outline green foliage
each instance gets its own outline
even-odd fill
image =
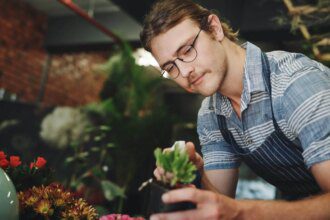
[[[174,186],[179,183],[180,184],[186,184],[190,183],[194,180],[196,176],[193,171],[196,171],[196,167],[190,160],[189,162],[189,157],[187,153],[186,152],[181,150],[176,144],[174,148],[174,149],[175,150],[162,152],[163,151],[159,148],[155,149],[154,153],[156,160],[156,165],[162,167],[165,171],[165,172],[173,174],[173,177],[172,177],[169,185]]]
[[[102,181],[101,182],[102,188],[106,199],[109,201],[111,201],[115,199],[116,197],[120,197],[124,198],[125,196],[124,191],[125,190],[119,187],[115,184],[109,181],[105,180],[104,180]]]
[[[101,92],[101,99],[104,101],[102,110],[110,114],[111,118],[118,119],[122,116],[138,117],[140,115],[146,110],[152,106],[157,102],[157,95],[155,95],[157,88],[160,84],[160,77],[154,78],[147,75],[145,67],[136,64],[131,49],[128,45],[124,45],[119,54],[110,59],[107,63],[100,67],[101,71],[106,73],[108,77]]]
[[[104,202],[110,202],[119,201],[119,202],[125,198],[125,190],[113,182],[109,180],[109,168],[112,162],[111,152],[114,150],[114,144],[111,142],[112,138],[110,134],[111,128],[105,124],[99,124],[101,125],[88,127],[85,131],[87,139],[84,142],[72,144],[73,153],[64,160],[65,164],[70,174],[67,178],[67,186],[76,191],[80,191],[85,199],[91,203],[101,201],[99,200],[95,200],[96,197],[104,200]],[[120,209],[115,211],[121,211]]]
[[[27,164],[24,164],[15,168],[8,167],[10,168],[4,170],[9,175],[15,186],[17,192],[26,190],[34,186],[48,185],[49,184],[54,180],[53,174],[54,172],[55,171],[47,167],[41,168],[43,169],[35,168],[36,167],[30,168]]]
[[[103,124],[111,125],[111,130],[108,135],[111,135],[114,148],[111,157],[113,161],[112,165],[109,167],[113,173],[116,182],[128,190],[136,190],[140,182],[148,176],[147,172],[153,163],[153,159],[151,156],[155,146],[167,145],[171,132],[171,128],[174,120],[173,116],[169,115],[166,107],[163,103],[162,97],[163,91],[160,77],[156,74],[151,74],[154,69],[137,65],[133,56],[131,48],[126,44],[118,53],[110,58],[108,62],[100,67],[100,70],[108,76],[100,95],[102,101],[98,103],[90,105],[86,108],[91,114],[98,115]]]

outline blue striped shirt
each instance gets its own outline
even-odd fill
[[[223,138],[219,129],[217,121],[217,115],[225,115],[228,128],[233,135],[239,147],[248,149],[252,152],[257,149],[274,130],[270,105],[271,100],[273,106],[275,118],[280,128],[288,139],[303,149],[302,154],[305,165],[308,169],[314,164],[330,159],[330,70],[323,65],[301,54],[276,51],[267,53],[271,74],[272,100],[268,94],[262,76],[261,49],[250,43],[246,43],[246,61],[244,70],[243,89],[241,100],[241,121],[236,115],[228,98],[218,93],[213,94],[213,104],[210,108],[211,97],[206,97],[203,102],[198,114],[197,129],[204,159],[204,166],[205,170],[237,168],[243,160]],[[270,154],[266,159],[281,162],[274,155]],[[295,173],[282,173],[290,178]]]

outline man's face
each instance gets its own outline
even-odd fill
[[[191,45],[196,37],[200,29],[196,23],[189,19],[186,19],[167,31],[153,38],[151,42],[151,47],[152,53],[159,64],[162,67],[164,63],[175,60],[175,63],[180,72],[179,76],[173,80],[186,90],[201,94],[205,96],[209,96],[215,93],[220,88],[227,71],[227,57],[224,48],[221,43],[223,38],[222,35],[208,33],[202,30],[195,42],[194,47],[198,53],[196,59],[191,62],[184,62],[175,58],[177,58],[177,51],[185,45]]]

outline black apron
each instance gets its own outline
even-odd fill
[[[262,55],[262,60],[263,76],[265,83],[267,92],[269,95],[270,99],[273,124],[275,129],[266,139],[256,150],[251,151],[241,148],[236,142],[231,132],[228,130],[225,116],[221,115],[217,116],[220,131],[225,141],[231,145],[236,153],[241,156],[242,160],[258,175],[271,184],[275,186],[281,191],[283,199],[293,200],[309,196],[321,192],[320,188],[312,175],[305,165],[302,154],[302,148],[296,145],[286,137],[286,135],[282,132],[275,119],[273,110],[272,101],[270,77],[270,70],[268,58],[263,52]]]

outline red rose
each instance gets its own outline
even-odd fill
[[[38,157],[36,162],[34,163],[30,163],[30,169],[34,168],[32,167],[40,168],[44,167],[47,162],[43,157]]]
[[[21,164],[20,157],[16,156],[10,156],[10,166],[14,168],[20,165]]]
[[[3,151],[0,151],[0,160],[5,159],[7,156]]]
[[[35,165],[36,167],[40,168],[44,167],[47,162],[43,157],[38,157]]]
[[[6,159],[1,159],[0,162],[0,167],[4,169],[8,167],[9,163],[10,162]]]

